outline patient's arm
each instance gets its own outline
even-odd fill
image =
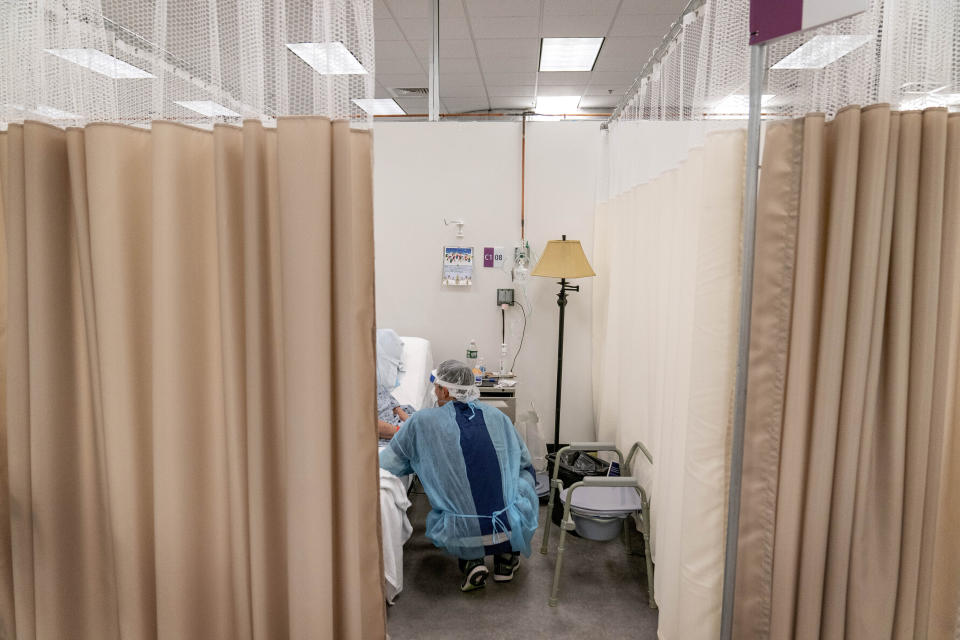
[[[395,415],[399,417],[402,422],[404,422],[409,419],[409,414],[400,407],[396,407],[393,411]]]
[[[382,420],[378,420],[378,434],[381,439],[392,439],[398,430],[398,427]]]

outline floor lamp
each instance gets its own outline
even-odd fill
[[[559,310],[559,326],[557,368],[556,399],[554,442],[554,454],[559,450],[562,382],[565,307],[567,303],[567,293],[571,291],[579,292],[580,286],[566,283],[568,279],[591,277],[596,275],[590,265],[578,240],[568,240],[564,234],[561,240],[550,240],[531,275],[543,277],[560,278],[560,290],[557,295]]]

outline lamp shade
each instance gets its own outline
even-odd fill
[[[550,240],[531,275],[536,276],[572,279],[577,278],[592,277],[596,275],[586,257],[579,240]]]

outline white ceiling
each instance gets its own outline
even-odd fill
[[[687,0],[440,0],[440,111],[449,113],[487,110],[532,108],[537,96],[581,96],[581,109],[614,107],[685,5]],[[394,97],[393,88],[427,87],[428,41],[430,34],[429,0],[375,0],[376,97]],[[606,37],[592,72],[538,72],[541,37],[600,37]],[[407,113],[426,113],[426,98],[400,98],[396,100]]]

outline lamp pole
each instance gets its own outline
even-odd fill
[[[567,291],[574,291],[579,292],[579,285],[568,285],[565,278],[561,278],[560,285],[560,292],[557,294],[559,310],[559,326],[556,393],[555,418],[554,447],[553,453],[559,452],[562,380],[563,362],[564,324],[565,309],[567,302]],[[561,240],[566,240],[566,236],[564,233]]]

